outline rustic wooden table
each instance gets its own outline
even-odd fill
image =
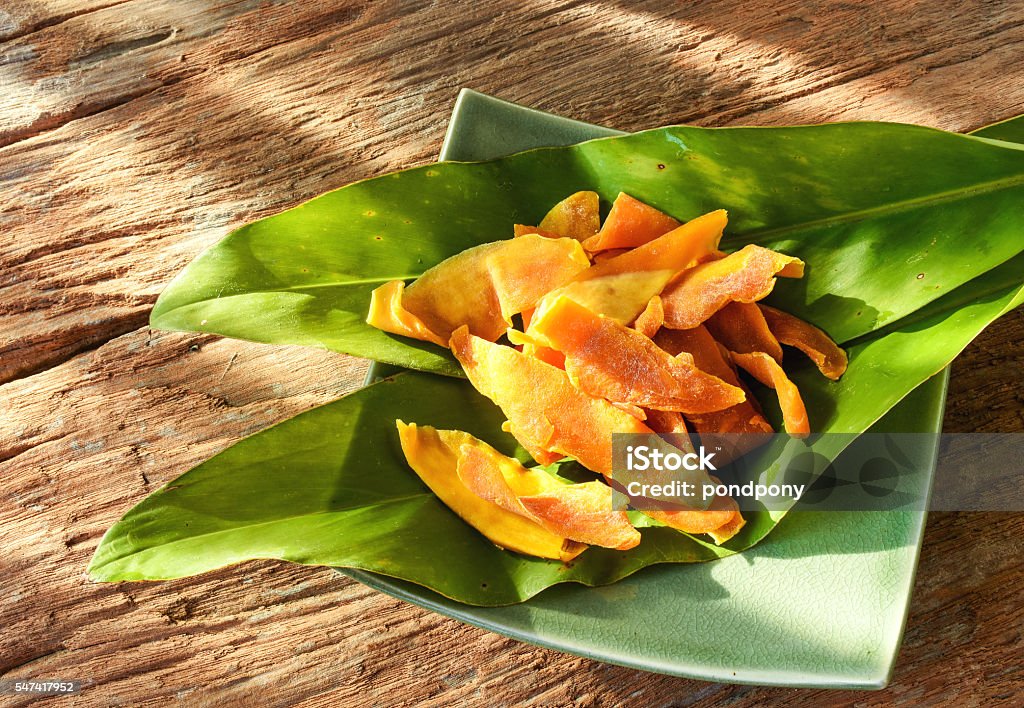
[[[103,531],[143,496],[241,437],[356,388],[367,362],[319,351],[148,330],[147,312],[170,276],[232,228],[362,177],[429,161],[437,153],[457,89],[465,85],[535,107],[627,130],[681,122],[709,125],[778,124],[856,119],[898,120],[962,131],[1024,112],[1024,6],[1019,2],[667,2],[482,0],[464,5],[424,2],[154,2],[146,0],[10,0],[0,4],[0,524],[0,678],[79,678],[87,687],[72,703],[141,705],[178,699],[187,705],[368,703],[618,705],[795,703],[1020,705],[1024,700],[1022,613],[1024,519],[1019,515],[935,514],[930,518],[907,633],[891,687],[880,693],[833,692],[715,685],[628,670],[517,643],[387,598],[331,571],[272,562],[250,563],[186,581],[96,586],[82,573]],[[945,430],[1024,431],[1024,313],[1017,311],[993,325],[955,364]]]

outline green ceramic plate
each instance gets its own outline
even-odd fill
[[[653,566],[611,586],[592,588],[569,584],[554,586],[529,601],[511,607],[481,608],[457,603],[416,585],[363,571],[343,570],[346,574],[382,592],[454,618],[520,640],[603,661],[661,673],[721,682],[847,688],[881,688],[888,682],[903,633],[925,521],[925,512],[793,512],[759,545],[741,554],[708,563]],[[484,160],[539,146],[565,145],[618,132],[532,110],[470,91],[460,93],[440,157],[447,160]],[[920,386],[874,427],[891,430],[940,432],[949,370]],[[934,470],[934,449],[914,461],[920,469]]]

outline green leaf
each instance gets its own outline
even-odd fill
[[[989,125],[974,131],[971,134],[975,136],[1015,143],[1024,143],[1024,116],[1019,116]]]
[[[243,440],[148,497],[106,533],[88,570],[93,580],[110,581],[177,578],[253,558],[277,558],[300,563],[360,568],[415,582],[462,602],[496,606],[521,601],[552,585],[570,581],[593,585],[610,583],[654,563],[706,561],[739,551],[761,540],[778,522],[780,514],[750,513],[744,531],[723,549],[664,527],[642,528],[643,542],[628,553],[591,547],[568,568],[557,562],[530,558],[498,549],[444,506],[405,465],[393,423],[396,418],[473,433],[505,453],[527,459],[513,439],[501,431],[502,413],[464,381],[410,371],[390,378]],[[944,308],[937,303],[929,317],[852,346],[850,371],[839,383],[829,383],[806,367],[795,376],[812,411],[831,411],[822,432],[858,432],[866,429],[901,399],[942,368],[991,320],[1024,301],[1024,284],[1003,288],[1003,273],[995,271],[969,284],[980,296],[973,305]],[[832,460],[841,452],[842,435],[823,439],[812,448]],[[906,432],[921,421],[894,420],[888,428]],[[769,466],[785,452],[774,448],[761,454]]]
[[[476,604],[505,604],[520,601],[553,584],[570,580],[594,584],[610,582],[649,564],[652,559],[690,561],[716,557],[708,547],[668,529],[646,529],[643,550],[624,553],[590,548],[572,568],[499,550],[442,504],[406,466],[394,426],[395,417],[473,433],[509,455],[516,452],[515,440],[500,431],[501,412],[464,381],[414,372],[392,377],[243,440],[151,495],[107,532],[88,570],[95,580],[173,579],[253,558],[278,558],[296,562],[360,568],[419,582],[447,596]]]
[[[512,223],[537,223],[554,202],[578,189],[594,189],[608,202],[623,190],[684,220],[722,206],[730,211],[726,247],[753,241],[802,257],[809,265],[805,279],[780,283],[774,296],[779,305],[822,326],[840,343],[892,323],[1016,255],[1024,248],[1024,148],[905,124],[851,123],[788,128],[665,128],[566,147],[537,149],[488,162],[434,164],[360,182],[324,195],[298,207],[238,229],[194,261],[164,290],[153,311],[150,324],[156,328],[210,332],[256,341],[319,346],[410,368],[458,376],[459,369],[443,348],[385,334],[364,324],[371,289],[390,279],[412,279],[432,265],[475,244],[511,236]]]
[[[927,393],[920,385],[942,369],[991,321],[1024,301],[1020,150],[1008,144],[906,126],[851,124],[791,129],[667,129],[570,148],[537,151],[490,163],[432,166],[354,185],[236,232],[189,267],[160,299],[153,323],[196,326],[263,341],[287,341],[326,346],[444,373],[457,373],[440,351],[376,334],[360,323],[370,287],[391,276],[410,275],[473,242],[501,236],[484,224],[536,221],[551,201],[577,188],[600,186],[606,198],[621,188],[684,218],[724,203],[732,208],[732,244],[755,240],[798,255],[808,262],[808,284],[779,288],[775,300],[849,342],[850,369],[838,383],[825,380],[809,365],[788,368],[804,394],[814,430],[824,432],[911,431],[931,423],[888,412],[903,398]],[[179,577],[258,557],[364,569],[412,581],[468,604],[497,605],[518,602],[558,582],[609,583],[654,563],[704,561],[743,550],[774,529],[781,513],[752,513],[742,533],[722,548],[663,527],[643,527],[643,543],[627,553],[591,547],[570,566],[500,551],[438,501],[404,463],[392,422],[396,419],[467,431],[525,461],[526,455],[500,427],[502,413],[464,381],[414,372],[401,374],[243,440],[147,498],[106,533],[88,570],[94,579],[111,581]],[[425,221],[424,244],[402,227],[385,233],[407,239],[402,247],[347,240],[375,229],[352,217],[352,208],[403,223],[416,210]],[[788,447],[783,442],[757,453],[768,477],[776,474]],[[813,449],[831,460],[840,454],[850,437],[826,436]],[[447,223],[431,223],[432,210],[412,196],[441,207]],[[857,165],[843,183],[828,167]],[[518,178],[533,171],[538,179],[527,185]],[[348,234],[326,228],[347,221]],[[295,250],[313,252],[296,263]],[[505,189],[509,203],[493,196]],[[785,176],[799,165],[801,177]],[[557,473],[573,476],[570,464]]]

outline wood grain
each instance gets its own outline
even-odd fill
[[[82,573],[103,530],[145,494],[244,436],[357,387],[366,363],[317,350],[257,345],[203,336],[149,332],[144,322],[159,290],[186,262],[233,227],[363,177],[428,161],[436,154],[457,88],[468,86],[536,107],[628,130],[676,122],[741,125],[864,119],[910,121],[961,131],[1024,112],[1024,7],[1015,2],[573,2],[483,0],[460,8],[432,2],[157,2],[142,0],[7,1],[0,9],[0,382],[0,604],[0,677],[82,678],[88,686],[79,697],[40,700],[40,704],[145,705],[177,700],[188,705],[484,704],[595,705],[921,704],[1018,705],[1022,700],[1022,518],[1018,515],[935,514],[930,518],[907,634],[891,687],[875,694],[723,686],[641,673],[534,648],[442,618],[379,595],[328,570],[263,561],[170,583],[94,585]],[[946,430],[1024,431],[1024,314],[1018,311],[995,323],[954,365]]]

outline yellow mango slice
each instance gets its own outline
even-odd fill
[[[453,330],[466,324],[474,334],[494,342],[510,324],[512,315],[534,306],[542,296],[570,280],[589,266],[589,260],[579,243],[568,238],[548,239],[535,233],[518,238],[484,244],[466,250],[429,269],[403,290],[392,281],[374,291],[368,323],[390,332],[446,344]]]
[[[834,380],[839,379],[846,370],[848,363],[847,354],[825,332],[811,324],[790,314],[759,303],[759,307],[771,332],[781,343],[798,348],[812,360],[824,376]]]
[[[405,289],[402,300],[403,307],[424,322],[430,330],[443,339],[449,339],[451,331],[465,324],[479,336],[492,340],[498,338],[507,326],[495,290],[491,285],[487,257],[506,247],[505,243],[514,243],[520,239],[488,243],[470,248],[443,261],[426,271]]]
[[[554,290],[543,297],[538,303],[535,316],[560,298],[566,297],[593,311],[624,324],[632,323],[648,305],[651,299],[664,289],[676,272],[666,269],[665,270],[613,273],[580,281],[575,281]]]
[[[369,311],[366,322],[372,326],[387,332],[447,346],[447,342],[441,337],[435,334],[417,317],[402,307],[402,296],[405,286],[404,281],[396,280],[388,282],[372,291]]]
[[[438,430],[431,427],[405,423],[396,421],[403,452],[410,466],[443,503],[499,547],[537,557],[568,561],[579,555],[587,547],[552,532],[529,518],[509,511],[476,495],[462,483],[457,474],[459,450],[462,446],[475,440],[470,434],[457,431]]]
[[[563,353],[566,357],[565,368],[570,380],[586,393],[615,401],[652,409],[692,413],[707,413],[728,408],[744,400],[746,394],[740,389],[698,369],[689,355],[674,358],[645,336],[609,318],[597,315],[569,298],[563,297],[542,312],[535,314],[528,335],[540,338],[540,343]]]
[[[795,437],[805,437],[810,433],[809,422],[804,403],[797,387],[788,377],[780,365],[770,356],[761,352],[731,354],[736,364],[748,372],[763,384],[776,390],[783,415],[786,432]]]
[[[597,234],[583,242],[584,248],[591,253],[610,249],[631,248],[641,245],[667,233],[680,226],[680,222],[658,210],[624,193],[619,192],[604,223]]]
[[[577,276],[575,280],[585,280],[617,273],[669,270],[676,273],[714,256],[728,220],[726,210],[718,210],[696,218],[657,238],[630,250],[616,257],[601,261]]]
[[[599,197],[596,192],[588,191],[580,191],[569,196],[554,206],[541,221],[538,227],[539,232],[548,232],[580,241],[590,238],[598,232],[600,226],[599,203]]]
[[[734,302],[729,303],[708,319],[705,325],[714,338],[730,351],[740,353],[765,352],[778,362],[782,360],[783,352],[779,342],[770,330],[767,321],[756,303]]]
[[[630,523],[625,512],[612,509],[612,489],[597,481],[570,485],[561,483],[541,470],[530,470],[482,443],[478,445],[463,444],[458,463],[458,476],[468,488],[479,496],[515,513],[525,515],[553,533],[581,543],[625,550],[640,544],[640,535]]]
[[[617,408],[606,400],[588,395],[574,387],[564,371],[509,347],[495,344],[470,334],[465,326],[453,332],[450,345],[474,387],[500,407],[508,420],[508,430],[540,464],[547,464],[567,455],[575,458],[588,469],[608,476],[612,471],[612,433],[651,433],[650,429],[635,417]]]
[[[768,295],[774,287],[777,275],[787,277],[802,277],[803,261],[751,244],[722,258],[698,265],[685,273],[661,294],[665,311],[665,327],[676,329],[689,329],[701,324],[731,301],[754,302]]]

